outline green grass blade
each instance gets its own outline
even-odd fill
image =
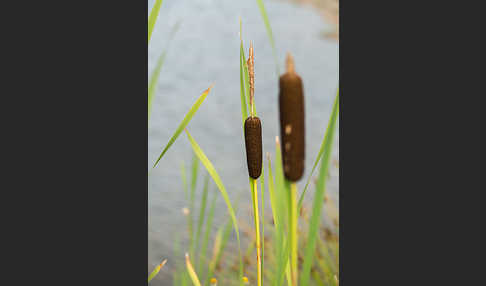
[[[319,162],[322,157],[326,144],[326,138],[329,128],[329,126],[328,126],[325,133],[324,137],[322,141],[321,146],[312,169],[305,186],[303,191],[299,199],[298,207],[299,213],[302,206],[304,197],[307,189],[312,178],[313,173]],[[338,105],[339,88],[338,87],[336,98],[333,107],[331,115],[331,119],[337,119]],[[331,126],[335,126],[333,122]]]
[[[151,112],[153,99],[155,94],[157,84],[161,69],[165,59],[166,53],[165,49],[160,56],[158,60],[155,68],[150,78],[148,86],[148,119],[150,119]]]
[[[241,43],[240,52],[240,98],[241,104],[242,122],[243,126],[244,124],[244,123],[248,115],[247,107],[245,90],[243,72],[244,74],[242,55],[242,45]]]
[[[308,238],[304,253],[304,262],[302,268],[300,280],[300,285],[308,285],[310,277],[310,272],[314,257],[316,240],[318,237],[319,223],[321,216],[321,210],[323,205],[323,201],[325,193],[325,186],[332,150],[333,141],[336,122],[339,109],[339,94],[336,94],[335,104],[337,111],[332,113],[328,125],[327,131],[325,138],[325,144],[323,156],[321,163],[320,173],[318,179],[315,196],[313,201],[313,205],[308,234]]]
[[[249,105],[250,103],[250,93],[249,80],[249,76],[248,69],[247,60],[245,57],[245,55],[243,46],[243,42],[241,39],[240,49],[240,53],[241,59],[243,66],[244,83],[245,89],[246,99],[248,110],[251,110]]]
[[[185,258],[186,260],[186,264],[187,270],[192,281],[195,286],[201,286],[201,284],[197,275],[190,261],[189,256],[186,252]]]
[[[245,121],[248,116],[247,106],[246,98],[244,78],[244,58],[243,43],[241,39],[241,17],[239,22],[240,24],[240,95],[241,107],[242,119],[242,123],[243,125]]]
[[[148,282],[150,282],[162,269],[167,261],[167,259],[166,259],[160,264],[156,266],[158,267],[155,267],[155,268],[149,276],[148,278]]]
[[[271,207],[275,228],[274,235],[274,239],[273,243],[275,248],[275,257],[277,258],[276,265],[277,269],[274,273],[273,281],[273,285],[281,285],[279,281],[280,276],[278,269],[284,264],[280,261],[282,250],[282,242],[281,240],[283,235],[282,230],[280,223],[280,218],[279,211],[276,193],[275,195],[274,181],[271,162],[269,153],[267,155],[269,176],[268,181],[268,186],[270,198]]]
[[[173,286],[177,286],[181,284],[181,277],[180,272],[182,272],[182,266],[179,260],[176,260],[176,270],[174,274],[173,282]],[[180,254],[180,242],[179,235],[176,233],[174,240],[174,257],[178,258]]]
[[[195,248],[194,225],[194,220],[195,206],[194,208],[195,200],[195,192],[196,188],[198,171],[199,167],[199,162],[197,157],[194,153],[193,155],[191,171],[191,188],[190,193],[189,218],[189,231],[190,247],[190,251],[189,252],[191,258],[192,256],[195,260],[194,250],[195,252]]]
[[[215,264],[217,266],[221,260],[222,255],[229,239],[231,232],[232,224],[231,226],[231,221],[227,221],[229,222],[225,224],[221,242],[219,251],[218,252],[218,256],[216,257]]]
[[[210,262],[209,263],[209,270],[207,275],[208,279],[213,276],[214,270],[215,269],[217,265],[217,261],[220,256],[219,255],[221,251],[222,247],[221,248],[223,237],[223,233],[224,227],[220,226],[217,231],[215,237],[213,247],[213,254]]]
[[[153,166],[153,168],[155,168],[159,161],[160,161],[167,151],[175,141],[190,121],[210,91],[213,86],[212,84],[208,89],[203,92],[202,94],[196,101],[184,118],[169,141],[156,161]]]
[[[151,37],[157,18],[159,14],[160,8],[162,4],[163,1],[161,0],[155,0],[155,3],[150,13],[148,21],[148,44],[150,41]]]
[[[200,210],[198,219],[198,223],[195,237],[196,245],[195,249],[199,251],[200,243],[200,235],[205,218],[205,214],[206,206],[208,192],[209,178],[209,174],[205,179],[202,197],[201,200]],[[200,274],[202,269],[200,269],[199,264],[198,264],[196,269]],[[199,253],[199,258],[201,257],[201,253]]]
[[[213,275],[216,269],[220,263],[222,255],[227,244],[230,234],[231,234],[232,224],[231,220],[229,220],[225,225],[220,227],[217,232],[215,239],[215,242],[213,248],[213,256],[209,264],[209,269],[207,279],[210,279]]]
[[[228,212],[230,215],[237,238],[240,264],[240,281],[242,280],[243,272],[243,267],[241,253],[240,240],[238,224],[237,222],[235,213],[228,195],[225,187],[219,175],[216,171],[213,165],[204,153],[200,147],[195,140],[186,129],[186,133],[194,152],[195,152],[202,164],[203,164],[215,183],[224,199],[227,206]]]
[[[169,44],[171,43],[174,36],[178,30],[180,25],[180,24],[179,20],[171,31],[168,42],[167,46],[164,50],[159,57],[155,68],[149,80],[148,89],[148,119],[150,119],[151,112],[152,108],[153,98],[154,100],[157,85],[163,63],[164,63],[167,52],[169,49]]]
[[[199,260],[199,268],[201,272],[202,270],[203,266],[207,261],[207,249],[209,242],[210,231],[211,231],[214,215],[215,206],[216,202],[217,194],[216,192],[213,197],[208,215],[208,218],[205,227],[204,239],[200,253]],[[208,285],[207,284],[208,279],[210,279],[209,274],[209,267],[206,267],[206,279],[204,285]]]
[[[276,197],[277,215],[279,218],[280,224],[281,226],[278,232],[278,240],[280,244],[280,250],[278,254],[277,271],[278,275],[277,281],[278,285],[281,285],[288,262],[289,250],[289,246],[287,242],[287,235],[284,223],[287,222],[288,214],[288,193],[290,192],[289,187],[285,183],[283,171],[283,167],[281,153],[281,148],[280,143],[278,137],[276,139],[276,144],[275,175],[275,189]]]
[[[275,229],[279,229],[278,228],[280,224],[279,221],[279,217],[277,214],[276,195],[275,196],[274,186],[274,182],[272,168],[271,163],[270,156],[267,152],[268,168],[269,175],[268,182],[268,187],[272,212],[273,217],[275,226]]]
[[[257,0],[257,3],[265,25],[267,32],[272,48],[273,55],[275,60],[277,76],[279,76],[280,72],[279,71],[278,57],[277,57],[273,34],[270,24],[264,5],[263,0]]]
[[[184,192],[186,199],[189,199],[188,189],[187,182],[186,172],[185,170],[184,161],[181,162],[181,168],[180,166],[181,172],[181,180],[182,178]]]

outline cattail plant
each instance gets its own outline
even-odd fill
[[[247,159],[247,163],[250,180],[252,191],[252,198],[254,214],[256,239],[257,263],[257,285],[262,286],[262,268],[260,238],[258,200],[258,196],[257,181],[262,172],[262,141],[261,120],[255,115],[254,106],[254,53],[252,44],[250,41],[249,57],[247,61],[250,90],[250,116],[245,120],[244,127],[245,143]]]
[[[298,249],[297,222],[298,218],[297,209],[297,193],[296,182],[302,177],[304,170],[305,148],[304,102],[302,81],[299,75],[295,71],[294,62],[292,56],[288,52],[286,62],[286,73],[281,76],[279,80],[279,97],[280,127],[282,143],[282,157],[284,174],[287,187],[290,183],[289,201],[289,225],[290,255],[291,261],[290,266],[293,285],[297,285],[298,275]]]
[[[254,115],[254,62],[253,47],[251,43],[250,44],[249,57],[247,62],[248,68],[250,88],[250,104],[251,112],[249,117],[245,121],[244,125],[245,143],[247,158],[247,164],[250,177],[256,180],[260,177],[262,170],[262,141],[261,122],[259,118]]]

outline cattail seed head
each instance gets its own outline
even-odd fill
[[[298,181],[302,176],[304,171],[305,149],[305,121],[303,87],[302,81],[299,75],[295,72],[293,58],[289,53],[287,56],[287,72],[281,76],[279,82],[279,97],[280,123],[282,147],[282,157],[285,177],[290,181]]]
[[[259,118],[255,116],[256,117],[249,117],[245,120],[244,127],[245,143],[247,159],[247,164],[250,178],[251,177],[254,179],[258,179],[261,174],[262,168],[262,137],[261,122]]]

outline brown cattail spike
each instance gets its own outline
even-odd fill
[[[305,121],[304,106],[303,85],[300,76],[295,73],[293,57],[287,53],[286,67],[288,71],[280,77],[279,84],[279,97],[280,119],[281,138],[282,146],[281,145],[284,173],[285,177],[290,181],[294,182],[299,180],[302,176],[304,171],[305,149]]]
[[[260,177],[262,169],[262,139],[261,122],[258,117],[249,117],[245,120],[244,127],[245,143],[247,159],[247,163],[249,174],[253,179],[257,179]]]

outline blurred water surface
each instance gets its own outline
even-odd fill
[[[243,134],[241,123],[239,69],[239,16],[242,18],[245,53],[248,54],[249,41],[253,41],[255,53],[255,101],[258,114],[262,121],[264,153],[269,152],[274,159],[275,137],[278,133],[278,79],[272,50],[256,1],[200,0],[164,0],[151,40],[148,53],[149,77],[160,54],[166,48],[171,29],[180,20],[180,28],[171,43],[159,80],[148,130],[148,168],[152,165],[186,113],[200,94],[214,82],[214,87],[190,123],[188,129],[198,142],[221,176],[231,198],[239,203],[238,218],[248,225],[252,225],[251,209]],[[332,30],[312,7],[283,2],[265,1],[277,48],[280,70],[284,68],[285,55],[287,51],[293,53],[297,71],[304,81],[306,113],[306,171],[303,178],[307,178],[326,129],[338,83],[338,42],[321,36],[327,31]],[[149,230],[148,253],[148,267],[149,271],[164,258],[168,258],[166,268],[152,281],[151,285],[172,285],[172,273],[177,261],[181,261],[187,248],[187,225],[181,209],[188,205],[183,192],[180,168],[182,161],[189,169],[192,152],[185,133],[183,133],[148,177],[149,190],[148,215]],[[329,196],[338,203],[338,168],[332,163],[331,178],[327,183]],[[217,227],[225,222],[228,217],[224,201],[218,197],[216,209],[214,233]],[[175,257],[173,251],[176,237],[180,239],[183,247],[182,255]],[[201,195],[203,176],[201,174],[196,194],[196,208]],[[336,138],[333,160],[338,160],[338,138]],[[210,198],[217,188],[211,183]],[[300,191],[306,183],[303,179],[299,184]],[[313,188],[310,189],[308,201],[312,198]],[[153,0],[148,2],[149,12],[153,4]],[[270,214],[268,199],[266,214]],[[211,240],[209,249],[213,249]],[[200,170],[205,171],[201,164]]]

